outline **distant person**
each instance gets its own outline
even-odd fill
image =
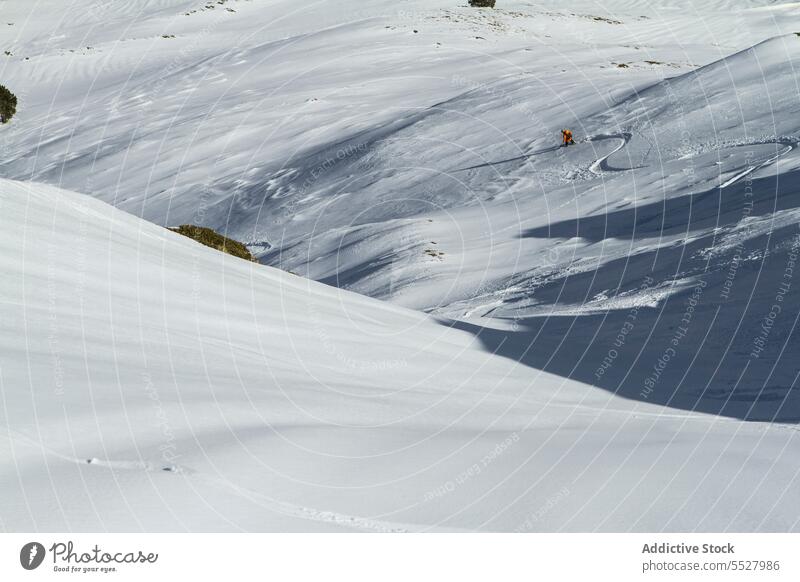
[[[563,142],[563,146],[565,147],[569,145],[574,145],[575,141],[574,143],[573,136],[571,130],[567,129],[563,129],[562,132]]]

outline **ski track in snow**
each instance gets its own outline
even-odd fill
[[[800,141],[792,139],[775,139],[777,140],[753,143],[747,145],[763,145],[771,143],[788,146],[784,150],[776,154],[770,158],[758,164],[749,167],[719,185],[719,189],[724,189],[735,184],[745,178],[749,175],[773,163],[786,154],[797,148]]]
[[[775,138],[777,139],[759,141],[748,144],[741,144],[736,147],[743,147],[749,145],[761,145],[774,144],[787,146],[784,150],[757,164],[750,166],[719,185],[721,190],[737,183],[747,176],[775,162],[780,158],[798,147],[799,140],[787,138]],[[626,147],[632,138],[632,134],[627,132],[616,134],[604,134],[592,136],[586,141],[591,142],[614,139],[620,140],[620,144],[612,151],[591,163],[590,170],[599,176],[603,172],[625,172],[643,168],[646,166],[639,166],[631,168],[617,168],[609,165],[608,159]]]
[[[774,163],[800,145],[800,141],[794,138],[780,137],[781,138],[766,139],[745,143],[734,144],[729,147],[741,147],[773,144],[786,146],[783,150],[765,160],[750,166],[726,180],[717,187],[721,190],[734,185],[753,173]],[[620,140],[618,146],[610,152],[596,159],[589,168],[591,172],[599,176],[606,172],[627,172],[645,168],[648,166],[639,166],[631,168],[618,168],[610,166],[608,162],[609,158],[627,147],[633,136],[629,131],[612,134],[600,134],[587,137],[587,142],[610,140]],[[462,313],[461,318],[469,319],[477,314],[481,317],[490,318],[495,311],[507,304],[504,298],[492,298],[496,295],[506,295],[508,290],[504,288],[493,293],[474,298],[471,306]],[[548,315],[569,314],[573,315],[604,312],[608,307],[599,307],[593,309],[575,306],[571,309],[563,308],[543,308]],[[591,193],[595,189],[591,187],[551,208],[555,211],[574,204]],[[482,165],[477,167],[489,166],[530,157],[559,149],[555,147],[541,150],[509,160]],[[556,272],[557,277],[563,276],[565,272]]]
[[[615,139],[620,141],[618,147],[609,153],[597,159],[590,167],[590,171],[598,175],[604,172],[620,172],[633,170],[638,168],[613,168],[608,163],[608,159],[613,155],[627,146],[632,136],[630,133],[622,133],[618,134],[603,134],[590,137],[587,141],[592,142]]]

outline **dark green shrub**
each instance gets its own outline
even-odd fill
[[[469,5],[473,7],[484,7],[495,8],[495,0],[469,0]]]
[[[16,112],[17,102],[17,97],[9,90],[4,86],[0,84],[0,123],[7,123],[13,116]]]
[[[183,225],[169,229],[173,231],[190,238],[204,245],[234,256],[250,261],[256,262],[256,260],[244,244],[224,236],[209,228],[192,225]]]

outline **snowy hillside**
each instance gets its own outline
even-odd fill
[[[582,128],[585,116],[605,111],[614,98],[720,58],[782,32],[793,32],[792,7],[742,11],[722,19],[718,7],[689,11],[651,7],[649,2],[614,2],[606,8],[559,9],[560,3],[505,2],[505,10],[475,11],[450,0],[422,1],[321,2],[302,7],[286,0],[228,0],[221,4],[176,0],[126,2],[124,7],[85,0],[41,16],[26,0],[5,0],[2,39],[11,55],[0,62],[4,82],[16,89],[23,102],[15,127],[3,133],[4,176],[50,182],[91,194],[151,221],[172,224],[202,221],[246,241],[288,249],[312,232],[351,231],[351,223],[372,224],[486,201],[508,185],[466,178],[456,170],[491,160],[508,150],[517,156],[554,143],[563,124]],[[547,172],[552,179],[580,166],[565,163]],[[685,31],[689,22],[704,32],[705,44]]]
[[[559,1],[499,0],[495,10],[476,10],[456,1],[131,0],[119,3],[77,0],[41,8],[26,0],[2,0],[0,10],[0,81],[19,96],[19,112],[0,132],[0,308],[2,312],[0,464],[0,527],[10,530],[329,530],[798,530],[795,428],[800,418],[796,385],[800,288],[794,273],[800,247],[800,12],[795,4],[769,0]],[[262,266],[223,256],[162,228],[185,223],[207,226],[248,244]],[[576,146],[558,148],[564,126],[576,133]]]
[[[787,426],[748,424],[697,414],[674,414],[654,405],[640,404],[488,354],[469,332],[454,330],[416,313],[221,254],[87,197],[38,185],[1,181],[0,248],[3,272],[0,449],[3,529],[10,530],[343,530],[388,531],[441,529],[528,530],[794,529],[797,518],[781,509],[797,495],[794,430]]]

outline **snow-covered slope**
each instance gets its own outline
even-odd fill
[[[604,108],[614,96],[710,62],[793,27],[793,9],[743,10],[766,2],[735,3],[736,13],[724,18],[717,7],[674,10],[681,2],[654,9],[649,2],[631,1],[564,9],[561,2],[504,2],[502,9],[481,12],[448,0],[322,2],[301,5],[287,0],[229,0],[221,4],[183,0],[126,2],[125,8],[84,0],[41,14],[36,5],[24,0],[6,0],[1,40],[12,55],[0,62],[3,80],[20,95],[22,103],[14,128],[2,134],[4,176],[44,181],[91,194],[162,225],[200,221],[249,242],[284,248],[307,238],[308,233],[400,218],[486,200],[497,188],[471,181],[463,184],[454,170],[488,160],[510,146],[518,155],[531,151],[531,142],[553,144],[561,124],[580,125],[582,117]]]
[[[796,529],[796,515],[786,510],[797,496],[795,431],[786,426],[736,422],[711,416],[667,413],[662,408],[613,397],[595,388],[538,372],[486,352],[472,334],[446,327],[425,316],[218,253],[90,198],[44,186],[2,181],[0,185],[1,312],[0,517],[5,530],[399,530],[444,529],[527,530]]]
[[[622,95],[609,106],[594,98],[597,112],[580,115],[577,126],[560,118],[560,124],[578,127],[583,142],[567,150],[548,147],[548,137],[521,148],[510,139],[494,147],[456,153],[451,141],[439,148],[436,166],[452,168],[433,177],[390,143],[392,164],[407,170],[357,190],[394,192],[393,210],[402,216],[404,195],[415,205],[447,206],[446,197],[458,200],[451,209],[422,212],[388,222],[371,219],[356,227],[327,229],[265,256],[272,262],[333,284],[463,321],[492,348],[514,359],[636,399],[741,418],[798,422],[800,407],[794,388],[797,370],[791,355],[797,348],[796,329],[800,305],[793,271],[800,242],[800,189],[797,181],[800,97],[795,71],[800,55],[800,39],[795,34],[776,37],[703,67]],[[512,104],[532,92],[526,82],[508,78],[493,85],[497,112],[485,112],[485,89],[470,92],[447,104],[454,109],[429,117],[430,130],[416,128],[403,144],[438,135],[456,136],[465,118],[491,122],[491,131],[511,135],[521,113]],[[332,198],[330,205],[345,208],[350,197]],[[369,206],[361,214],[380,212]]]
[[[23,0],[2,1],[0,80],[20,97],[19,113],[0,130],[1,385],[0,526],[9,529],[362,529],[574,530],[797,529],[794,427],[800,418],[795,382],[800,283],[794,279],[800,239],[798,81],[800,16],[795,4],[764,0],[560,2],[499,1],[496,10],[475,10],[449,0],[296,3],[292,0],[134,0],[118,3],[79,0],[47,6]],[[262,262],[303,277],[219,255],[156,225],[204,224],[248,243]],[[579,138],[576,147],[554,148],[565,125]]]

